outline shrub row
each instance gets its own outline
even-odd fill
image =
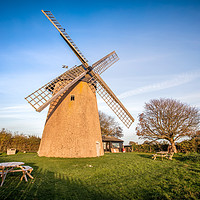
[[[40,141],[41,139],[37,136],[27,136],[23,134],[21,134],[13,133],[3,128],[0,132],[0,152],[5,152],[10,148],[14,148],[18,150],[16,151],[25,152],[23,151],[30,152],[37,152],[39,148]],[[141,152],[150,152],[167,151],[168,149],[168,143],[162,142],[164,143],[151,143],[145,142],[142,144],[138,145],[135,143],[132,144],[132,151]],[[186,140],[176,144],[176,145],[178,152],[184,153],[191,152],[195,152],[200,153],[200,139],[198,138],[194,138],[190,140]]]
[[[14,148],[18,150],[16,151],[25,152],[23,151],[30,152],[37,152],[39,147],[40,141],[41,140],[39,137],[35,136],[27,136],[23,134],[21,134],[13,133],[7,130],[3,129],[0,132],[0,152],[5,152],[10,148]]]
[[[134,143],[133,145],[132,143],[132,151],[141,152],[150,152],[167,151],[168,149],[168,144],[166,143],[155,143],[157,144],[146,143],[138,145]],[[177,151],[181,153],[194,152],[200,153],[200,139],[195,138],[190,140],[185,140],[181,142],[176,144]]]

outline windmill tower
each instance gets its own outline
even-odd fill
[[[99,75],[101,74],[119,59],[115,51],[112,52],[95,63],[91,66],[89,66],[88,62],[75,44],[58,22],[50,11],[42,11],[43,13],[59,32],[62,37],[81,62],[81,65],[73,67],[37,90],[25,98],[39,113],[41,111],[50,104],[44,129],[39,149],[38,156],[55,157],[93,157],[100,156],[104,154],[103,150],[100,125],[96,97],[96,92],[100,95],[107,104],[125,125],[129,128],[134,120],[133,118],[127,110]]]

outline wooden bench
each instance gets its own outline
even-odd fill
[[[162,161],[164,157],[170,160],[172,160],[172,158],[174,154],[174,152],[169,153],[164,151],[160,151],[162,152],[155,152],[157,153],[152,155],[152,158],[154,161],[157,157],[161,157],[162,159]]]
[[[33,172],[33,168],[29,166],[20,166],[20,169],[12,170],[9,172],[22,172],[23,174],[20,180],[22,181],[23,179],[24,178],[27,183],[27,180],[28,182],[27,177],[26,175],[27,175],[32,179],[34,179],[32,175],[31,174],[32,170]]]
[[[32,179],[34,179],[31,174],[31,173],[33,170],[33,168],[29,166],[22,166],[23,170],[22,168],[23,176],[21,178],[21,182],[23,178],[24,178],[27,183],[27,179],[26,175],[27,175]]]
[[[7,155],[12,155],[16,154],[16,149],[14,148],[10,148],[12,149],[7,149]]]
[[[172,153],[168,153],[168,155],[166,155],[166,158],[170,160],[172,160],[172,158],[174,154],[174,152],[170,152]]]

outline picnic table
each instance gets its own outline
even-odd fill
[[[24,177],[25,181],[27,181],[26,173],[30,178],[34,179],[33,178],[30,174],[32,172],[33,168],[29,166],[24,166],[24,163],[22,162],[2,162],[4,163],[0,163],[0,172],[2,179],[0,187],[1,186],[2,186],[8,173],[13,172],[22,172],[23,174],[21,178],[21,181]]]
[[[168,151],[159,151],[161,152],[156,152],[156,154],[153,154],[152,159],[154,159],[154,161],[157,157],[161,157],[163,161],[163,159],[164,157],[170,160],[172,160],[172,159],[174,152],[169,153]]]

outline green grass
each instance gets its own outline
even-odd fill
[[[185,199],[200,199],[200,154],[178,154],[174,156],[172,161],[165,159],[162,161],[161,159],[151,160],[151,154],[141,153],[130,153],[106,154],[102,157],[96,158],[67,159],[61,158],[51,158],[39,157],[33,153],[27,154],[19,154],[11,156],[3,155],[0,156],[0,162],[17,161],[21,161],[34,168],[32,174],[35,180],[28,179],[28,182],[20,181],[21,173],[9,174],[6,178],[4,185],[0,189],[0,199],[43,199],[47,200],[52,199],[99,199],[103,200],[120,199]]]

